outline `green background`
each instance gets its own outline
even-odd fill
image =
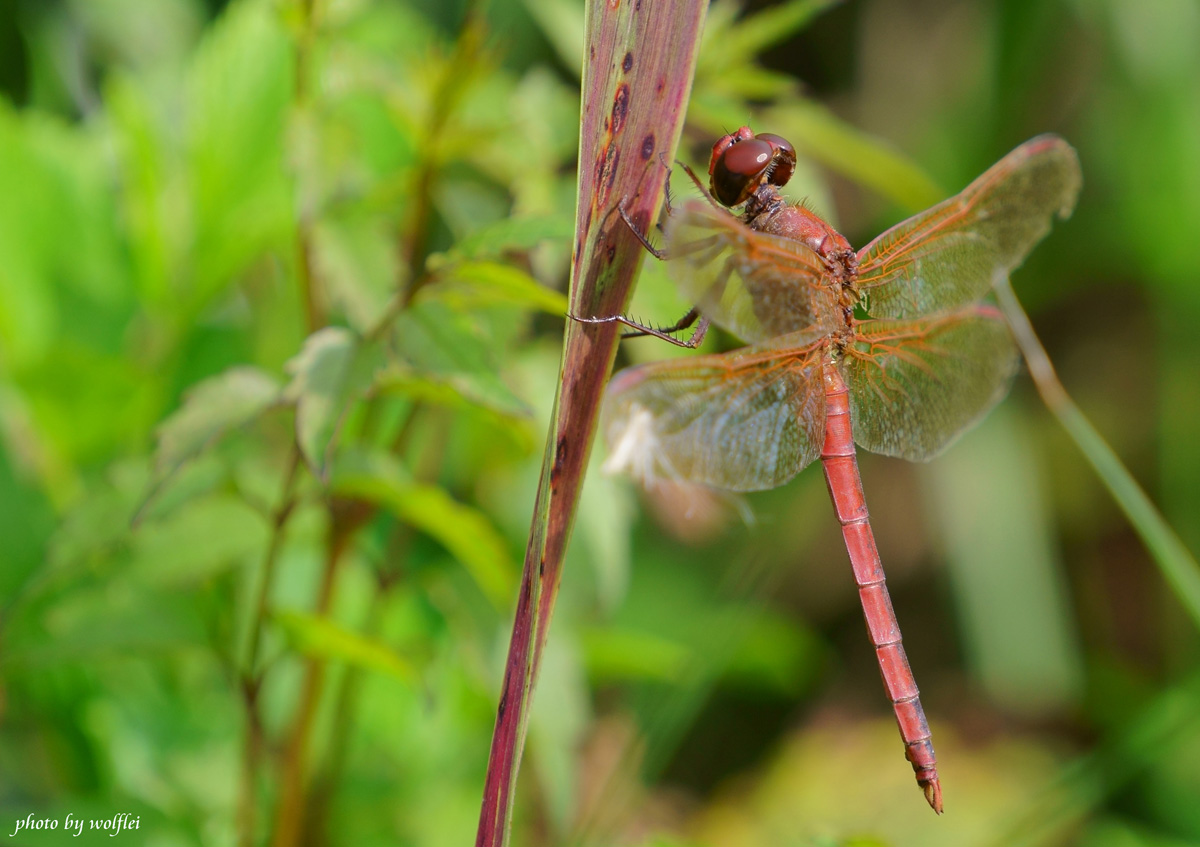
[[[429,2],[254,0],[5,0],[0,22],[0,833],[25,818],[138,816],[140,828],[106,844],[266,844],[284,814],[306,845],[458,845],[472,841],[521,559],[558,367],[574,203],[583,9],[559,0],[498,1],[470,11]],[[1200,843],[1200,650],[1196,627],[1102,485],[1021,375],[1007,401],[932,464],[859,457],[877,537],[939,754],[947,815],[935,818],[912,781],[878,677],[821,473],[812,467],[783,489],[737,499],[689,489],[639,493],[626,480],[588,476],[534,711],[518,796],[515,845],[1183,845]],[[744,123],[792,138],[802,157],[790,194],[832,219],[854,244],[958,189],[1022,140],[1057,131],[1079,149],[1085,184],[1074,218],[1057,225],[1013,281],[1069,391],[1192,550],[1200,547],[1200,13],[1192,0],[1030,0],[1023,2],[862,0],[837,6],[712,7],[681,157],[702,167],[713,138]],[[663,324],[687,310],[660,269],[646,265],[632,312]],[[625,343],[619,365],[676,354],[650,339]],[[298,744],[304,765],[300,804],[284,802]],[[60,830],[17,834],[11,844],[57,844]],[[705,349],[736,346],[717,332]]]

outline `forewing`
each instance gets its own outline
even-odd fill
[[[606,401],[604,427],[609,455],[605,470],[626,472],[648,485],[657,479],[692,481],[732,491],[764,490],[781,485],[818,456],[823,442],[825,398],[821,376],[822,345],[801,349],[746,349],[730,353],[659,362],[625,370],[613,378]]]
[[[702,200],[691,200],[669,218],[666,233],[669,271],[683,295],[700,308],[701,313],[747,342],[765,341],[781,335],[800,333],[808,343],[828,334],[835,311],[831,288],[820,283],[824,267],[819,256],[800,242],[753,231],[730,213]]]
[[[917,461],[932,459],[1006,395],[1018,362],[1016,346],[999,311],[990,305],[976,305],[954,312],[915,321],[872,320],[859,323],[859,340],[846,351],[841,365],[850,391],[852,429],[856,443],[870,451]]]
[[[1073,210],[1082,180],[1076,152],[1061,138],[1047,134],[1028,141],[1004,157],[958,195],[889,229],[859,252],[859,290],[866,295],[866,310],[875,318],[911,318],[955,308],[977,300],[988,291],[995,273],[1007,274],[1020,265],[1035,244],[1048,233],[1053,215],[1067,218]]]

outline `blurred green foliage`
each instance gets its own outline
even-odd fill
[[[140,816],[140,830],[118,836],[148,844],[464,844],[474,832],[515,588],[557,370],[574,203],[582,10],[566,0],[532,0],[467,10],[381,0],[65,0],[0,6],[0,685],[0,831],[9,836],[20,818]],[[948,815],[927,812],[895,738],[819,473],[810,470],[784,489],[736,501],[689,489],[640,495],[621,481],[590,475],[534,710],[514,843],[689,845],[1179,845],[1200,842],[1200,639],[1110,499],[1023,382],[1004,407],[929,467],[862,458],[876,530],[942,762]],[[1080,149],[1086,186],[1075,218],[1057,228],[1014,279],[1067,386],[1194,551],[1199,548],[1200,262],[1192,234],[1200,221],[1200,8],[1188,0],[853,1],[840,6],[798,1],[749,13],[727,2],[712,7],[682,158],[702,165],[712,138],[743,123],[789,136],[803,155],[792,190],[838,222],[854,243],[961,186],[1025,137],[1057,130]],[[658,267],[646,266],[633,312],[665,323],[686,310]],[[675,354],[643,340],[625,345],[629,360]],[[13,844],[52,843],[61,832],[19,832]]]

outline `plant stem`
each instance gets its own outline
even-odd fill
[[[297,222],[296,255],[296,272],[308,330],[310,334],[325,325],[326,318],[321,295],[317,289],[313,268],[313,230],[314,202],[309,198],[300,173],[297,188],[299,196]],[[293,107],[297,113],[303,113],[309,102],[309,79],[311,71],[312,51],[316,36],[317,0],[302,0],[303,25],[296,44],[296,77],[293,101]]]
[[[327,660],[314,657],[307,660],[299,701],[281,764],[281,783],[272,847],[297,847],[300,843],[306,817],[306,795],[308,756],[318,703],[325,678]],[[353,536],[373,511],[363,503],[335,498],[330,505],[331,520],[324,564],[315,609],[317,616],[327,616],[332,606],[338,566]]]
[[[283,485],[283,490],[279,506],[275,512],[268,546],[263,562],[252,621],[247,655],[242,666],[240,684],[246,721],[246,734],[243,753],[239,802],[239,844],[243,847],[253,847],[256,824],[256,788],[263,747],[263,735],[261,717],[258,710],[258,697],[262,682],[262,674],[257,667],[268,601],[286,525],[295,507],[294,491],[302,456],[297,446],[293,444]]]
[[[642,228],[657,218],[663,197],[663,178],[652,152],[670,157],[678,142],[699,44],[699,35],[707,4],[694,0],[666,0],[660,3],[607,3],[587,2],[576,224],[570,291],[571,314],[589,316],[615,315],[624,312],[644,248],[622,222],[621,208]],[[528,724],[529,708],[556,599],[587,460],[598,423],[601,397],[616,354],[617,325],[567,322],[559,381],[537,490],[483,790],[475,847],[508,847],[516,784]]]
[[[305,808],[311,834],[310,842],[321,843],[328,841],[328,819],[332,798],[345,771],[348,748],[364,674],[361,668],[352,666],[347,668],[339,683],[334,702],[332,730],[327,763],[314,780]],[[391,583],[381,579],[377,590],[372,598],[364,628],[366,638],[376,638],[382,623],[383,610],[390,593]]]
[[[433,107],[426,123],[419,163],[409,196],[412,210],[407,228],[401,240],[400,251],[408,269],[408,285],[389,312],[391,317],[408,305],[417,292],[428,280],[425,270],[428,235],[432,211],[434,182],[442,164],[442,136],[450,117],[457,108],[467,80],[478,68],[486,27],[482,0],[469,0],[464,20],[452,54],[445,63],[443,75],[432,97]]]
[[[1151,554],[1163,575],[1198,626],[1200,626],[1200,566],[1120,460],[1071,399],[1062,385],[1048,356],[1012,289],[1006,276],[994,281],[993,287],[1040,395],[1045,403],[1074,441],[1112,495]]]
[[[408,286],[367,335],[372,340],[383,334],[425,281],[424,270],[433,185],[439,163],[440,135],[456,105],[458,94],[482,44],[483,20],[481,3],[473,2],[437,95],[411,200],[414,209],[400,247],[408,268]],[[301,820],[306,809],[304,772],[307,761],[308,744],[325,670],[325,662],[313,658],[308,664],[299,705],[282,767],[283,777],[273,847],[291,847],[299,842]],[[335,513],[326,565],[316,613],[328,612],[337,561],[355,531],[373,515],[374,510],[356,503],[360,510],[348,524],[340,527]],[[305,303],[311,331],[319,324],[311,284],[311,254],[307,222],[301,218],[298,243],[298,266],[304,281]],[[346,719],[355,705],[357,685],[352,671],[338,691],[338,718]],[[320,780],[322,794],[332,791],[342,769],[342,756],[335,746],[335,759]],[[309,43],[308,26],[298,51],[298,74],[306,70]],[[394,453],[406,439],[417,410],[413,410],[394,441]],[[313,0],[306,0],[307,23],[311,25]],[[344,747],[344,732],[339,728],[340,746]],[[301,80],[297,92],[303,91]]]

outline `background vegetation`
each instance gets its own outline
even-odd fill
[[[557,369],[574,199],[582,12],[570,1],[497,2],[485,8],[362,0],[8,0],[0,10],[0,830],[8,837],[19,818],[140,816],[133,844],[467,844],[474,831],[515,589]],[[513,843],[536,845],[1186,845],[1200,840],[1200,645],[1195,628],[1105,491],[1022,378],[1009,399],[944,457],[924,467],[870,456],[860,459],[881,549],[942,764],[948,815],[935,819],[916,790],[875,672],[841,541],[816,469],[777,491],[733,501],[690,489],[646,495],[596,473],[588,480],[533,715]],[[1193,550],[1200,549],[1200,258],[1200,8],[1188,0],[854,1],[822,12],[804,2],[753,10],[713,5],[682,156],[702,165],[713,136],[744,123],[791,137],[803,156],[792,190],[837,222],[855,244],[960,187],[1024,138],[1056,130],[1079,148],[1086,182],[1076,217],[1056,229],[1014,281],[1066,385]],[[633,312],[666,323],[685,310],[658,269],[646,267]],[[628,361],[676,354],[649,340],[625,345]],[[12,844],[53,843],[62,831],[17,835]]]

